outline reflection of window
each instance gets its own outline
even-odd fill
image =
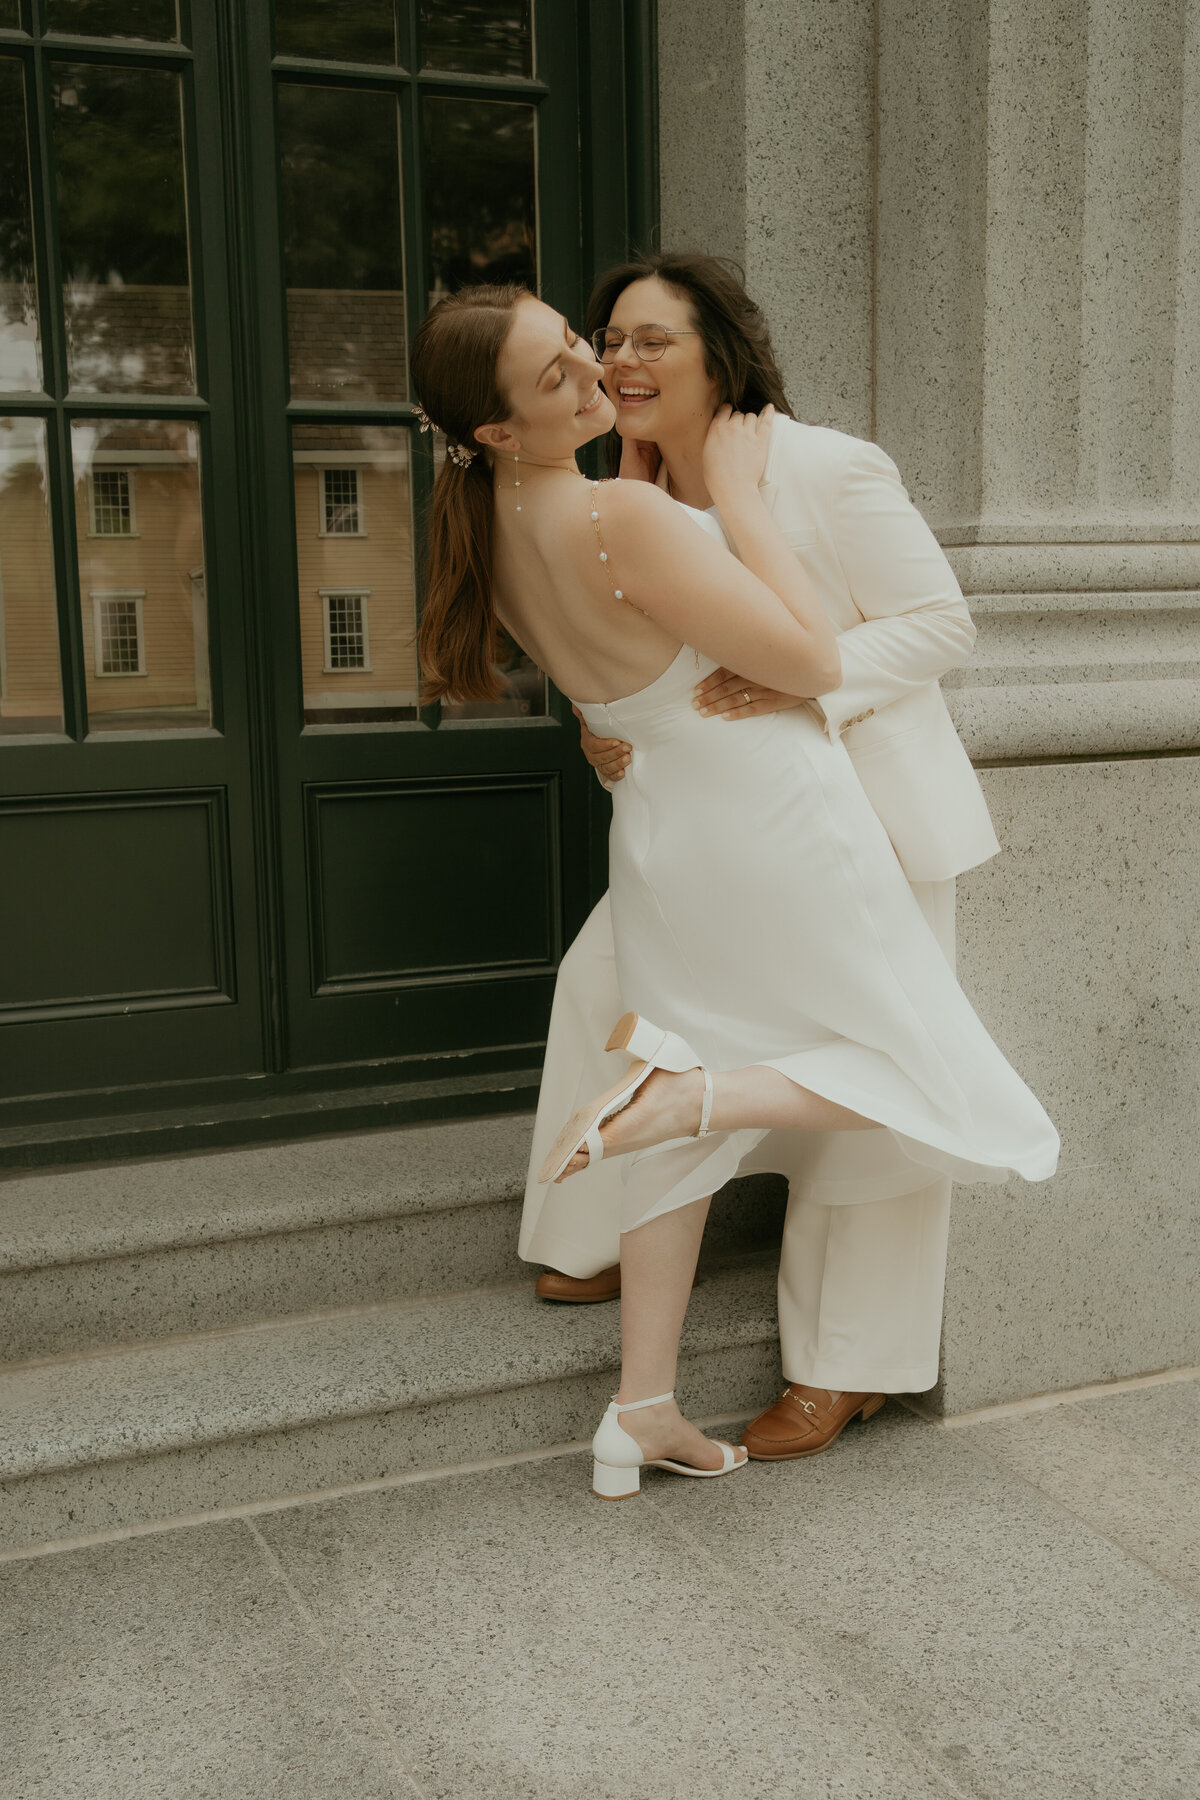
[[[325,671],[370,670],[370,661],[367,610],[369,591],[324,590],[319,590],[324,603]]]
[[[97,676],[145,675],[143,616],[144,590],[120,592],[93,592],[95,659]]]
[[[129,536],[134,534],[132,474],[128,469],[95,469],[90,476],[91,516],[91,532],[97,536]]]
[[[321,535],[364,535],[360,494],[359,473],[358,468],[326,468],[321,471]]]

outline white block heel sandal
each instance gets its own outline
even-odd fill
[[[631,1012],[623,1016],[608,1039],[606,1050],[621,1050],[636,1060],[634,1070],[605,1093],[576,1112],[559,1133],[540,1167],[538,1181],[543,1184],[559,1180],[576,1153],[586,1147],[590,1165],[603,1159],[604,1144],[599,1127],[625,1107],[656,1067],[679,1074],[698,1067],[704,1076],[704,1092],[699,1128],[693,1135],[700,1138],[708,1134],[713,1094],[712,1076],[686,1041]]]
[[[645,1460],[637,1441],[618,1422],[620,1413],[649,1407],[673,1399],[673,1392],[630,1403],[611,1402],[593,1438],[593,1493],[604,1499],[618,1499],[635,1496],[640,1490],[640,1472],[643,1467],[654,1467],[688,1477],[706,1478],[724,1475],[746,1466],[749,1457],[739,1458],[733,1446],[718,1440],[713,1440],[722,1451],[722,1466],[716,1469],[702,1469],[669,1459]]]

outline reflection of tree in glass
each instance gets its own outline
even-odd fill
[[[286,277],[289,287],[399,289],[404,284],[397,104],[391,96],[285,84],[278,90]]]
[[[82,35],[140,37],[159,41],[176,39],[178,35],[176,0],[46,0],[46,23],[49,30]]]
[[[367,63],[394,64],[396,56],[395,0],[275,0],[276,49],[279,54],[328,61],[355,61]]]
[[[188,265],[178,77],[168,72],[83,65],[55,66],[54,132],[64,279],[186,285]]]
[[[536,288],[535,140],[533,107],[511,103],[433,98],[425,102],[425,167],[433,297],[465,285],[512,281]]]
[[[37,347],[36,284],[32,237],[28,169],[24,136],[24,108],[21,67],[16,61],[0,60],[0,385],[6,389],[35,388],[42,384]]]
[[[179,78],[171,72],[84,65],[55,65],[53,127],[62,258],[73,383],[100,390],[131,386],[178,392],[192,389],[192,370],[187,225],[182,152]]]
[[[423,66],[440,70],[506,75],[529,75],[532,71],[531,0],[421,0],[421,46]]]

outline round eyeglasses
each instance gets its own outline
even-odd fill
[[[654,324],[637,326],[629,335],[614,327],[602,328],[594,332],[591,340],[597,359],[602,363],[610,361],[619,353],[628,336],[636,356],[644,362],[660,359],[668,346],[669,338],[676,335],[698,335],[695,331],[670,329]]]

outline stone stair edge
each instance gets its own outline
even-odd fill
[[[0,1178],[0,1275],[298,1231],[485,1206],[523,1198],[533,1115],[528,1111],[490,1117],[301,1139],[279,1144],[207,1149],[179,1156],[3,1174]],[[250,1200],[213,1205],[204,1192],[222,1177],[235,1184],[260,1177]],[[282,1175],[326,1174],[331,1184],[315,1195]]]
[[[242,1327],[116,1352],[99,1352],[0,1373],[0,1484],[41,1476],[300,1429],[329,1419],[362,1417],[546,1384],[618,1366],[619,1311],[615,1307],[551,1308],[537,1302],[527,1286],[421,1298],[344,1311],[325,1318]],[[776,1338],[774,1258],[756,1254],[708,1269],[698,1282],[684,1332],[683,1353],[721,1351]],[[261,1354],[247,1366],[244,1351],[253,1339]]]

